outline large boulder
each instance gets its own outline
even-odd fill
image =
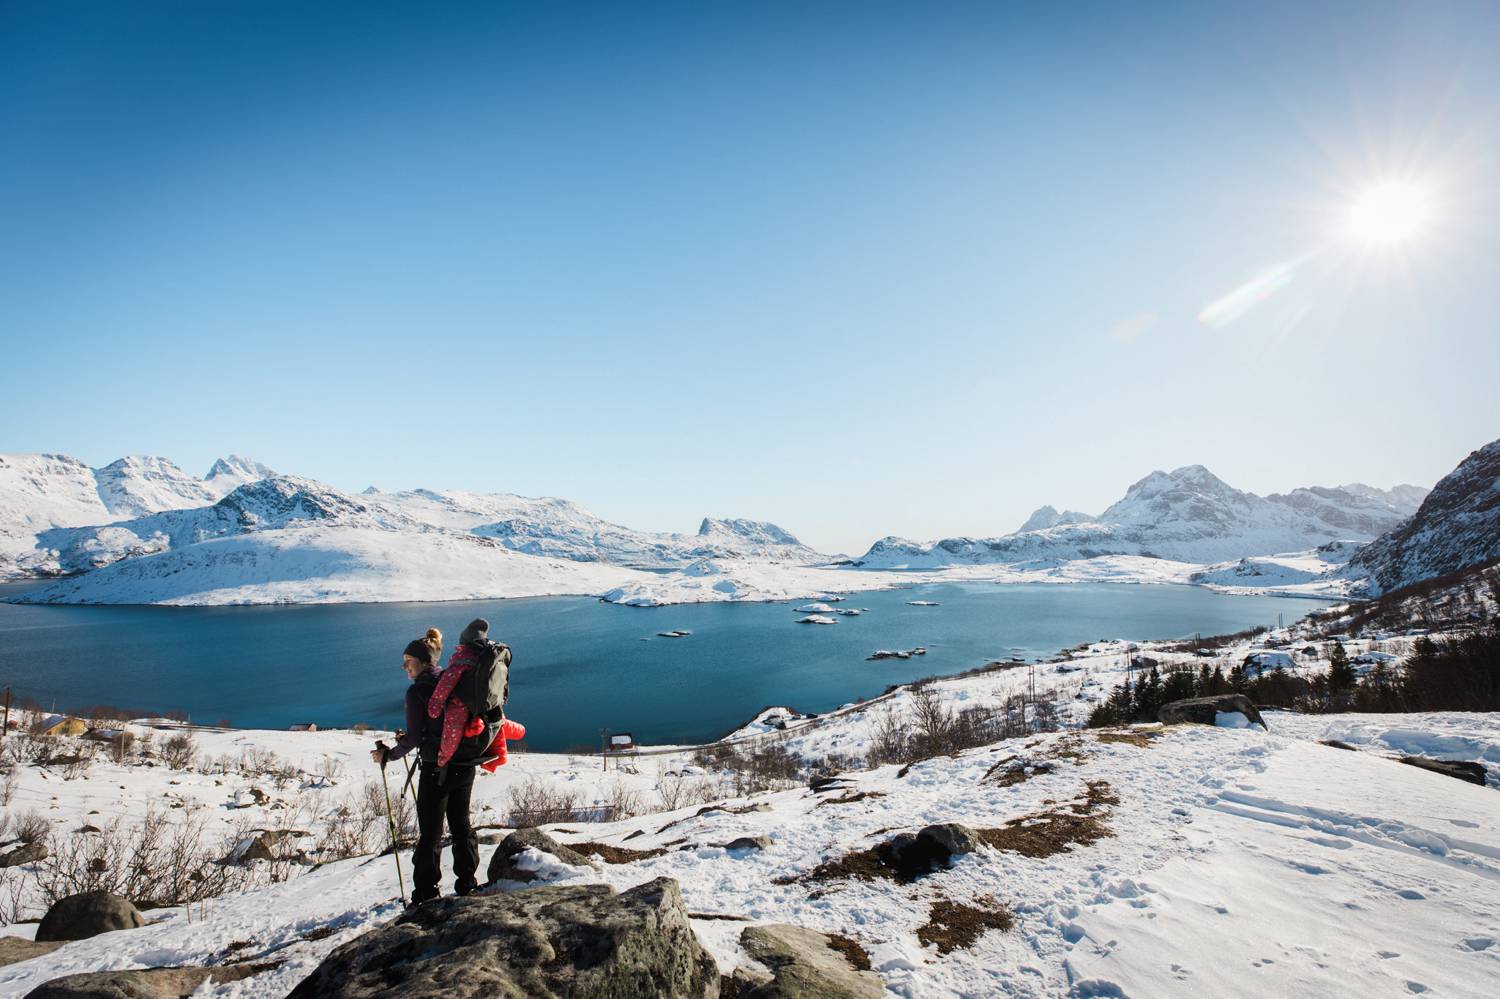
[[[0,936],[0,966],[17,963],[47,954],[64,945],[65,941],[38,942],[15,936]]]
[[[38,941],[67,941],[83,939],[111,931],[146,926],[146,920],[130,901],[105,891],[93,891],[65,897],[52,905],[39,924],[35,937]]]
[[[76,974],[48,981],[27,993],[25,999],[185,999],[196,994],[205,981],[218,985],[238,981],[277,966],[279,962],[261,964],[212,967],[175,967]]]
[[[885,990],[879,976],[868,970],[857,970],[850,962],[844,951],[836,948],[833,940],[824,934],[789,924],[770,924],[748,927],[742,932],[740,940],[747,953],[758,966],[736,968],[734,978],[739,999],[883,999]]]
[[[0,855],[0,869],[13,867],[46,859],[49,855],[49,850],[46,844],[38,841],[24,844]]]
[[[553,839],[540,829],[529,827],[519,829],[504,838],[493,853],[487,869],[487,880],[491,883],[501,879],[522,882],[531,882],[539,877],[534,871],[528,870],[518,864],[519,857],[526,849],[531,848],[550,854],[567,865],[578,867],[592,867],[588,858]]]
[[[1442,760],[1411,756],[1404,756],[1399,759],[1402,763],[1476,784],[1485,787],[1487,770],[1484,765],[1476,762],[1455,760]]]
[[[1251,722],[1259,725],[1264,729],[1268,728],[1256,707],[1244,694],[1231,693],[1222,695],[1179,700],[1165,705],[1159,709],[1158,720],[1164,724],[1193,723],[1215,726],[1219,714],[1241,713]]]
[[[664,877],[618,894],[604,884],[543,886],[506,893],[442,899],[410,909],[393,923],[365,934],[334,950],[319,967],[290,993],[289,999],[552,999],[596,997],[603,999],[718,999],[720,973],[692,931],[677,883]]]

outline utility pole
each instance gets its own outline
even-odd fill
[[[9,719],[12,696],[12,689],[7,685],[4,695],[4,719],[3,726],[0,726],[0,739],[3,739],[9,731]]]
[[[607,753],[607,741],[609,730],[606,728],[600,728],[600,742],[601,752],[602,768],[606,773],[608,760]]]

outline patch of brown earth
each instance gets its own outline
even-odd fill
[[[826,934],[829,949],[839,952],[857,971],[870,971],[872,967],[868,953],[857,941],[837,933]]]
[[[660,856],[668,852],[665,848],[639,849],[630,849],[603,843],[587,841],[565,844],[570,848],[587,857],[596,855],[609,864],[624,864]]]
[[[1097,742],[1111,744],[1126,744],[1141,748],[1150,748],[1153,741],[1162,734],[1159,730],[1121,730],[1117,731],[1104,731],[1096,734]]]
[[[848,792],[838,797],[820,800],[815,807],[822,807],[828,805],[838,805],[855,803],[862,800],[885,797],[887,792],[873,791],[862,791],[860,792]]]
[[[987,846],[1033,858],[1044,858],[1068,851],[1075,845],[1087,846],[1114,834],[1105,822],[1104,807],[1119,805],[1119,800],[1105,780],[1086,782],[1084,792],[1072,801],[1056,808],[1015,818],[998,828],[974,828],[974,833]],[[892,854],[890,843],[886,842],[821,863],[805,875],[785,875],[771,880],[776,885],[855,879],[869,881],[877,880],[910,881],[931,871],[909,871]]]
[[[1008,821],[1003,827],[975,830],[979,837],[987,846],[1033,858],[1044,858],[1068,851],[1075,845],[1088,845],[1113,835],[1099,811],[1100,806],[1118,805],[1119,801],[1105,781],[1087,782],[1085,794],[1062,809],[1056,809],[1024,816]]]
[[[936,945],[940,954],[947,954],[956,949],[968,949],[988,930],[1010,931],[1014,925],[1014,917],[1003,904],[988,896],[980,896],[974,900],[987,906],[980,908],[946,899],[942,899],[931,904],[928,922],[917,930],[917,937],[923,945]]]

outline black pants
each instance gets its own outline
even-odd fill
[[[479,862],[478,839],[470,820],[470,800],[475,774],[475,767],[449,767],[440,784],[438,767],[425,761],[421,765],[417,796],[417,815],[419,835],[413,858],[414,874],[413,901],[421,902],[438,896],[441,873],[441,847],[445,814],[451,834],[456,892],[463,894],[477,886],[476,875]]]

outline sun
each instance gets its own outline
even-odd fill
[[[1350,207],[1347,220],[1351,235],[1368,244],[1392,247],[1408,242],[1420,233],[1429,221],[1431,213],[1429,195],[1420,185],[1404,182],[1386,182],[1369,187],[1361,193]]]

